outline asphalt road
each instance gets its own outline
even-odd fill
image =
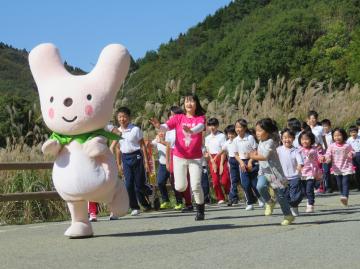
[[[128,216],[116,221],[109,221],[104,218],[93,225],[95,236],[89,239],[67,239],[63,234],[70,222],[50,223],[16,226],[0,226],[0,268],[106,268],[148,268],[152,269],[165,268],[173,269],[178,268],[302,268],[360,268],[360,192],[351,192],[349,208],[341,206],[337,193],[316,198],[316,212],[312,214],[303,213],[296,220],[294,225],[283,227],[279,225],[282,219],[278,205],[273,216],[265,217],[262,209],[257,208],[253,211],[244,211],[244,204],[234,207],[219,206],[215,205],[207,207],[206,220],[202,222],[194,222],[194,214],[184,214],[172,211],[145,213],[135,217]],[[299,211],[304,212],[305,201]]]

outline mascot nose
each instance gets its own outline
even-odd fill
[[[64,104],[66,107],[70,107],[72,105],[73,101],[71,98],[67,98],[64,100]]]

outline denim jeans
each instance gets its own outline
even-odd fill
[[[167,166],[163,164],[159,164],[158,169],[157,178],[157,182],[159,190],[161,194],[162,200],[163,202],[167,202],[171,201],[169,199],[167,188],[166,186],[168,178],[170,177],[170,173],[167,171],[166,167]]]
[[[288,186],[286,189],[286,196],[288,200],[291,207],[298,207],[302,200],[304,195],[303,196],[301,185],[301,180],[300,178],[290,179],[289,182]]]
[[[123,153],[122,156],[122,161],[123,171],[125,179],[125,184],[128,192],[130,205],[130,209],[140,209],[138,204],[138,200],[142,206],[147,208],[151,206],[146,198],[146,196],[151,194],[151,189],[146,183],[146,179],[145,172],[142,155],[140,151],[137,151],[132,153],[127,154]]]
[[[341,195],[347,197],[349,197],[349,183],[350,175],[336,175],[337,184]]]
[[[315,179],[308,179],[306,180],[301,180],[301,186],[303,195],[307,197],[308,203],[308,205],[314,205],[315,201],[315,195],[314,191],[315,183]]]
[[[267,204],[270,201],[271,197],[269,193],[269,182],[265,176],[264,175],[260,175],[258,176],[257,189],[264,200]],[[283,189],[277,188],[279,189],[274,189],[276,196],[281,208],[283,215],[287,216],[291,215],[290,206],[287,199],[286,198],[285,189]]]

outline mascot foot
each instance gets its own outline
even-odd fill
[[[74,222],[66,231],[64,235],[69,237],[71,239],[81,238],[85,238],[92,237],[93,235],[93,231],[90,223],[78,222]]]

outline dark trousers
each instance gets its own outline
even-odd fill
[[[291,207],[298,207],[302,200],[304,195],[302,191],[301,183],[301,179],[300,178],[296,178],[288,181],[288,186],[286,189],[286,196],[288,200]]]
[[[353,163],[356,169],[355,168],[355,173],[356,187],[357,187],[359,191],[360,189],[360,152],[356,152],[355,157],[353,159]]]
[[[129,197],[130,207],[132,210],[136,209],[140,209],[138,202],[144,207],[149,209],[150,205],[146,196],[151,194],[152,191],[150,187],[146,185],[146,179],[145,172],[142,155],[140,151],[136,151],[132,153],[122,153],[122,161],[123,171],[125,179],[125,183],[128,193]]]
[[[349,197],[349,183],[350,175],[336,175],[336,179],[339,191],[341,195],[342,196]]]
[[[301,187],[303,195],[306,196],[309,205],[314,205],[315,201],[315,192],[314,194],[315,179],[308,179],[306,180],[301,180]]]
[[[240,171],[239,164],[235,158],[236,157],[230,157],[228,163],[229,161],[230,171],[230,176],[231,186],[229,194],[229,200],[239,200],[237,187],[237,183],[241,185],[240,176]]]
[[[248,171],[244,172],[240,170],[240,174],[241,184],[244,191],[246,198],[248,206],[249,205],[256,203],[258,197],[260,199],[260,195],[256,187],[257,185],[257,180],[258,172],[259,168],[257,163],[254,163],[254,165],[251,171]],[[248,160],[246,159],[242,161],[244,161],[245,165],[248,165]]]
[[[202,169],[201,184],[204,194],[204,200],[206,201],[210,201],[210,186],[209,182],[208,171],[206,166],[203,166]]]
[[[331,178],[330,170],[331,168],[331,164],[325,163],[322,164],[323,174],[323,180],[325,185],[325,189],[328,190],[334,190]]]
[[[168,170],[167,172],[166,165],[162,164],[159,164],[158,169],[157,178],[157,182],[158,186],[161,196],[163,202],[170,202],[169,197],[166,185],[167,183],[168,178],[169,180],[170,174]]]

